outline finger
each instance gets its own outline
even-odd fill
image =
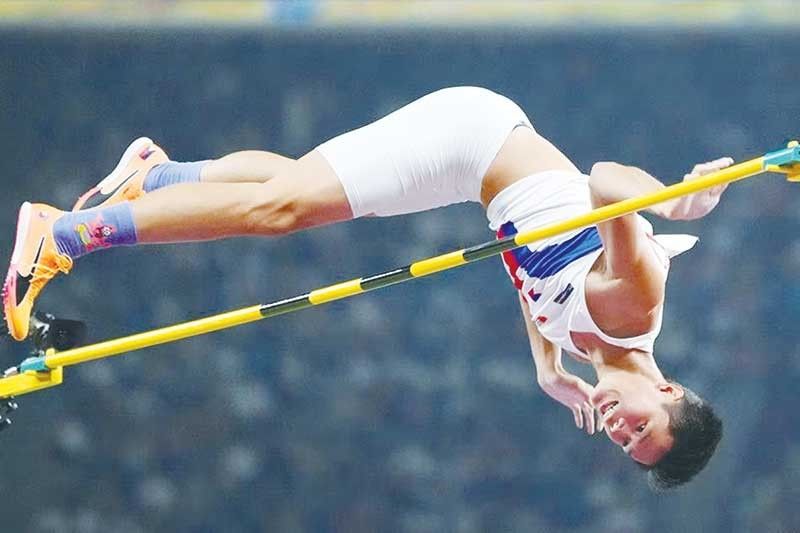
[[[724,158],[719,158],[709,163],[713,168],[724,168],[730,166],[735,161],[730,157],[722,157]]]
[[[584,421],[584,425],[583,429],[588,435],[592,435],[594,432],[594,422],[585,411],[583,408],[582,410]]]
[[[603,433],[603,418],[598,410],[593,407],[590,403],[589,405],[592,409],[592,415],[594,418],[594,429],[595,433]]]
[[[708,167],[705,173],[705,174],[709,174],[720,171],[729,165],[715,162],[713,164]]]
[[[588,402],[584,402],[583,408],[585,413],[585,422],[586,420],[585,429],[589,435],[593,435],[595,432],[595,422],[594,411],[591,405],[588,404]]]
[[[720,170],[729,166],[733,163],[733,159],[729,157],[721,158],[708,162],[695,165],[692,170],[691,174],[685,176],[685,179],[689,179],[694,178]]]
[[[575,404],[572,409],[575,419],[575,423],[578,428],[583,428],[583,418],[582,411],[579,404]]]
[[[595,409],[589,403],[589,407],[592,409],[592,413],[594,420],[595,433],[599,433],[602,432],[602,425],[601,418],[599,413],[600,412]]]
[[[729,166],[733,163],[733,159],[729,157],[723,157],[704,164],[700,166],[703,166],[704,173],[708,173],[720,170]]]
[[[692,174],[701,175],[705,174],[714,169],[715,161],[706,162],[695,165],[692,170]]]

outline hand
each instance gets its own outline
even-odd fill
[[[595,416],[595,411],[589,399],[594,388],[580,378],[562,370],[555,370],[537,378],[539,385],[546,394],[572,411],[577,427],[585,430],[590,435],[603,430],[600,418]]]
[[[726,183],[696,193],[678,198],[669,203],[664,216],[671,220],[692,220],[700,218],[706,215],[716,207],[722,194],[727,187]],[[684,176],[684,181],[690,181],[725,168],[734,163],[733,158],[725,157],[706,163],[695,165],[691,173]]]

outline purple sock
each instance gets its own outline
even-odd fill
[[[164,187],[181,183],[190,183],[199,182],[201,170],[209,161],[185,162],[178,162],[168,161],[152,168],[146,177],[143,186],[145,192],[150,192]]]
[[[74,212],[69,212],[56,221],[53,228],[55,240],[58,250],[74,259],[99,249],[115,246],[137,244],[137,234],[130,205],[127,201],[107,208],[97,208]]]

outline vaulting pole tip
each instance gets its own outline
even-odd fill
[[[785,174],[788,181],[795,182],[800,182],[800,142],[793,140],[787,143],[787,148],[766,154],[764,157],[764,169],[770,172]]]

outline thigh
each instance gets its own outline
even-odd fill
[[[341,182],[331,166],[319,152],[313,150],[287,166],[284,171],[263,185],[270,189],[272,195],[286,199],[291,205],[292,212],[297,220],[296,230],[353,219],[353,213]]]
[[[483,176],[511,130],[518,124],[530,125],[522,110],[510,100],[488,90],[474,87],[454,87],[431,93],[365,126],[338,136],[320,145],[316,150],[325,157],[340,179],[355,217],[368,215],[389,216],[423,211],[459,202],[479,201]]]
[[[229,154],[221,158],[211,161],[203,167],[202,174],[203,181],[208,182],[242,183],[262,183],[274,178],[287,170],[295,161],[290,158],[270,152],[249,150],[251,151],[241,151]]]

